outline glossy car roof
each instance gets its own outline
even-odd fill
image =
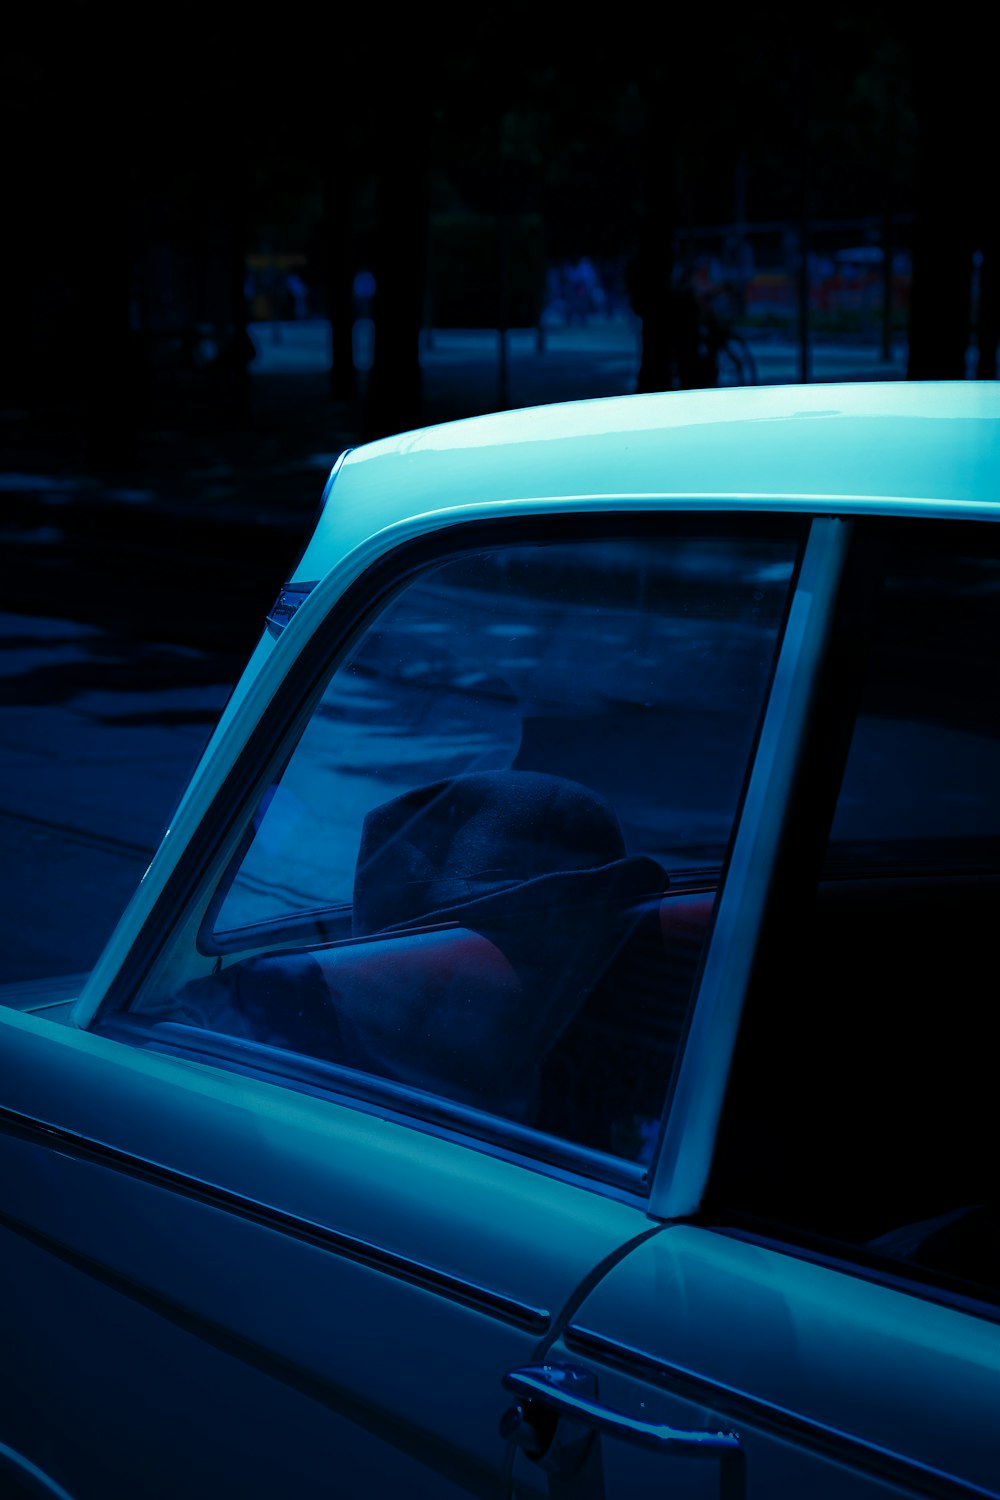
[[[728,388],[621,396],[495,413],[411,431],[348,451],[297,576],[319,578],[351,549],[385,528],[427,529],[447,519],[506,511],[661,506],[666,503],[735,507],[942,514],[962,510],[1000,516],[1000,382],[894,382]]]

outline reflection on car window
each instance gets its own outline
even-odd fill
[[[891,1267],[977,1295],[1000,1295],[1000,1228],[995,1177],[995,1068],[989,1043],[994,937],[1000,887],[1000,563],[987,536],[981,554],[971,549],[967,525],[958,544],[937,530],[929,542],[915,534],[894,544],[880,528],[860,550],[856,596],[847,598],[827,711],[747,1010],[711,1195],[715,1213],[740,1214],[812,1244],[843,1247],[870,1266]],[[827,782],[836,799],[829,842],[819,861],[813,840],[827,800]]]
[[[302,734],[251,820],[202,921],[198,954],[169,958],[169,984],[139,1002],[144,1010],[206,1032],[281,1049],[637,1162],[650,1154],[768,683],[794,566],[795,543],[769,535],[732,534],[717,520],[701,535],[510,546],[463,555],[428,569],[396,594],[333,672]]]

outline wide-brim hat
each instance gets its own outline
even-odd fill
[[[575,781],[542,772],[507,770],[462,775],[412,789],[372,810],[365,819],[355,873],[353,916],[355,936],[454,922],[484,933],[562,920],[575,927],[584,918],[602,925],[623,905],[663,891],[667,879],[659,863],[644,855],[629,855],[616,814],[606,798]]]

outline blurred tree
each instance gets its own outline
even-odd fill
[[[643,75],[640,88],[643,106],[638,148],[643,209],[639,224],[637,248],[628,270],[628,286],[634,312],[641,321],[641,354],[636,389],[645,393],[674,387],[677,346],[684,338],[678,323],[673,292],[677,218],[678,119],[677,96],[655,62]]]
[[[368,121],[375,197],[372,264],[375,280],[374,315],[374,358],[363,415],[363,433],[370,438],[418,425],[422,416],[422,378],[420,354],[427,234],[431,74],[419,66],[421,18],[410,12],[395,13],[391,33],[379,40],[377,76],[370,80],[372,91]]]
[[[332,402],[354,404],[359,395],[353,344],[353,334],[356,312],[353,284],[358,268],[358,239],[355,228],[359,187],[356,155],[348,149],[341,154],[328,153],[323,160],[323,212],[317,265],[325,287],[325,306],[331,332],[331,355],[329,395]]]
[[[908,377],[912,379],[964,378],[968,372],[979,378],[996,378],[999,329],[996,295],[1000,234],[995,158],[995,72],[993,51],[962,26],[941,27],[922,13],[913,17],[906,34],[914,77],[914,100],[918,134],[918,163],[912,303],[911,307]],[[976,345],[975,365],[967,372],[968,351]]]
[[[129,252],[131,228],[127,207],[137,161],[134,137],[118,130],[119,89],[112,87],[106,57],[99,54],[92,69],[80,65],[101,29],[82,2],[65,5],[55,37],[50,33],[52,19],[28,8],[15,14],[4,55],[4,107],[7,139],[18,144],[8,157],[6,183],[9,232],[5,237],[5,337],[1,340],[4,401],[10,405],[23,405],[76,429],[93,458],[127,462],[138,417],[140,384],[134,379],[129,313]]]
[[[125,460],[157,397],[149,307],[154,290],[194,303],[221,276],[221,340],[234,355],[203,388],[220,421],[252,421],[241,268],[255,234],[291,225],[319,246],[334,355],[328,394],[338,402],[358,399],[351,344],[353,275],[364,264],[377,275],[375,362],[367,388],[363,429],[373,435],[422,420],[420,331],[425,312],[429,210],[494,217],[498,251],[509,245],[509,296],[517,287],[518,226],[537,216],[549,260],[633,260],[632,287],[643,324],[639,389],[661,389],[676,378],[672,297],[679,227],[738,218],[783,220],[805,228],[816,219],[916,210],[910,376],[963,375],[970,337],[978,342],[978,375],[996,374],[998,206],[993,188],[990,54],[955,22],[945,27],[895,3],[789,17],[729,14],[722,25],[685,12],[654,38],[620,18],[575,17],[537,0],[510,0],[502,14],[444,3],[431,15],[341,12],[322,43],[252,0],[237,14],[208,0],[179,0],[150,33],[128,38],[118,17],[75,0],[58,0],[58,14],[18,11],[3,61],[12,234],[7,242],[9,295],[0,373],[6,406],[49,404],[80,424],[96,461]],[[802,150],[803,80],[808,79],[809,151]]]

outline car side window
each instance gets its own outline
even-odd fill
[[[671,534],[513,544],[463,553],[422,569],[402,584],[336,663],[296,743],[289,747],[233,848],[224,876],[205,900],[196,944],[167,954],[133,1012],[333,1067],[342,1087],[389,1085],[415,1109],[432,1099],[635,1163],[649,1160],[770,677],[794,570],[797,544],[787,533],[716,519]]]
[[[891,1275],[973,1297],[1000,1298],[1000,1206],[996,1188],[995,937],[1000,888],[1000,558],[994,531],[896,522],[861,535],[841,613],[812,747],[746,1008],[706,1211]]]

